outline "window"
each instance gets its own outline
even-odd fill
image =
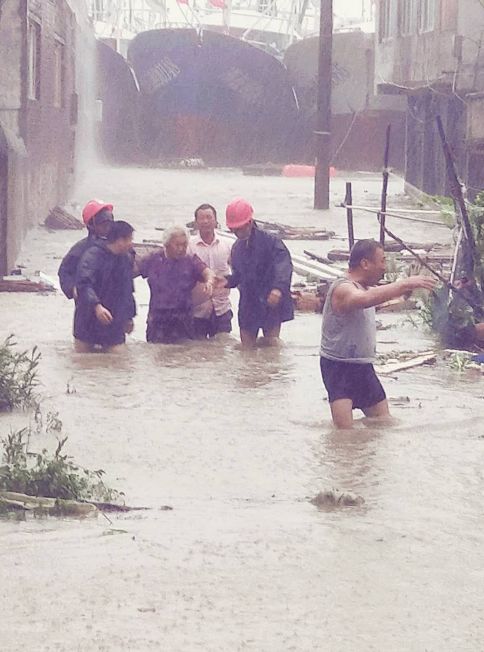
[[[105,4],[104,0],[92,0],[91,7],[92,13],[94,20],[98,20],[102,21],[105,17]]]
[[[433,31],[435,27],[435,0],[420,0],[419,31],[422,32],[426,32]]]
[[[40,100],[40,51],[41,31],[40,24],[29,18],[28,25],[28,95],[29,99],[36,100]]]
[[[64,45],[60,40],[56,39],[54,43],[53,57],[54,61],[54,82],[53,105],[61,109],[64,105],[64,80],[65,76],[64,57]]]
[[[380,42],[391,37],[393,35],[394,15],[394,7],[396,0],[380,0],[379,25],[379,38]]]
[[[400,9],[401,7],[400,24],[400,28],[402,36],[414,34],[416,30],[416,5],[415,0],[401,0]]]

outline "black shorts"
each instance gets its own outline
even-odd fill
[[[195,337],[197,339],[204,339],[207,337],[213,337],[219,333],[230,333],[232,330],[231,322],[233,317],[233,311],[229,310],[222,315],[218,315],[213,311],[209,318],[194,318],[193,321]]]
[[[353,409],[366,409],[386,399],[386,394],[375,372],[372,364],[349,363],[336,361],[321,357],[320,362],[321,373],[330,403],[340,399],[351,399],[353,403]]]

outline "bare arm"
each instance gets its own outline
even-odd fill
[[[202,272],[203,281],[207,283],[210,282],[214,283],[213,282],[215,278],[215,274],[214,273],[210,268],[206,267]]]
[[[346,313],[358,309],[362,309],[372,307],[411,292],[417,289],[431,290],[436,286],[436,281],[432,278],[424,276],[412,276],[384,286],[372,287],[366,290],[356,287],[352,282],[342,283],[334,290],[332,297],[332,306],[336,313]]]

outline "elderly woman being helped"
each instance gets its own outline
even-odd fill
[[[163,248],[137,262],[140,275],[147,279],[150,289],[150,300],[146,336],[147,342],[162,343],[172,343],[194,338],[193,321],[192,291],[197,282],[204,282],[207,298],[211,296],[213,285],[214,274],[197,256],[187,255],[188,238],[186,230],[180,227],[173,227],[163,231]]]

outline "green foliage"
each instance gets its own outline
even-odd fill
[[[63,425],[58,412],[53,411],[43,415],[36,391],[38,384],[38,368],[41,355],[36,346],[30,352],[17,350],[13,336],[9,336],[0,346],[0,410],[34,407],[33,421],[34,425],[10,432],[6,437],[0,440],[0,490],[25,494],[32,496],[81,501],[113,502],[119,500],[123,494],[109,488],[104,484],[103,477],[105,473],[102,469],[88,470],[75,463],[72,457],[65,453],[64,448],[68,438],[63,432]],[[53,453],[44,448],[40,453],[30,451],[31,441],[34,435],[55,436],[56,447]]]
[[[477,274],[477,278],[482,288],[484,285],[484,191],[481,191],[477,196],[473,205],[469,211],[469,217],[472,225],[481,263],[478,270],[476,270]]]
[[[396,281],[402,277],[404,269],[404,265],[399,261],[397,255],[387,255],[386,259],[386,263],[385,280],[390,283]]]
[[[104,484],[103,479],[105,472],[101,469],[93,471],[82,468],[74,462],[72,457],[64,453],[64,447],[67,441],[67,436],[57,438],[57,448],[53,454],[44,449],[39,453],[31,453],[29,449],[32,432],[29,427],[11,433],[0,442],[1,446],[2,458],[0,469],[0,491],[11,491],[30,495],[81,501],[90,500],[105,502],[112,502],[120,498],[122,494],[109,488]]]
[[[429,293],[428,295],[418,299],[416,306],[416,311],[408,311],[404,321],[419,329],[423,327],[430,329],[434,329],[433,302],[433,296]]]
[[[469,366],[471,364],[471,360],[469,356],[462,352],[458,352],[460,353],[455,353],[451,354],[450,359],[450,366],[453,370],[461,372],[466,370]]]
[[[38,367],[41,355],[36,346],[30,351],[17,351],[13,335],[9,335],[0,346],[0,411],[7,411],[19,407],[23,408],[30,407],[36,404],[37,398],[35,391],[38,384]]]

